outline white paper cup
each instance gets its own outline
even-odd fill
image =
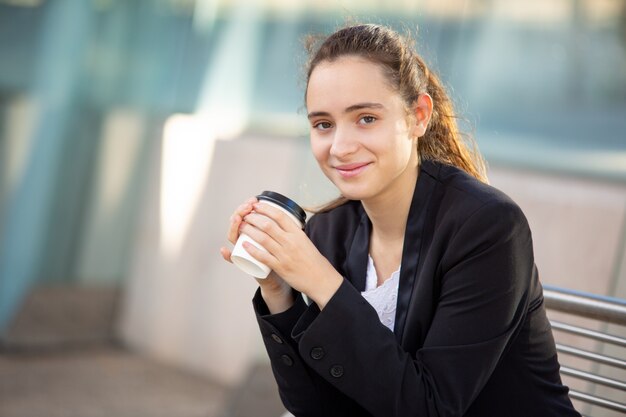
[[[232,252],[231,257],[232,262],[242,270],[247,273],[257,278],[263,279],[266,278],[271,270],[268,266],[253,258],[243,247],[243,242],[249,242],[261,250],[266,251],[261,245],[245,234],[241,234],[238,239]],[[292,200],[278,193],[269,191],[265,191],[256,197],[260,203],[270,205],[280,209],[288,215],[299,227],[303,227],[306,219],[306,215],[303,209]]]

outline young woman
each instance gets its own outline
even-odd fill
[[[281,211],[252,199],[235,209],[227,238],[234,243],[241,232],[249,235],[269,251],[265,253],[247,245],[247,252],[274,270],[268,278],[260,281],[253,303],[283,403],[296,417],[363,416],[389,417],[432,416],[494,416],[499,417],[578,416],[560,379],[556,351],[543,303],[542,290],[534,263],[531,234],[523,213],[506,195],[486,184],[483,161],[461,140],[450,101],[438,80],[404,37],[383,26],[357,25],[338,30],[312,49],[305,98],[311,129],[311,148],[319,166],[340,192],[342,197],[312,217],[303,232]],[[230,250],[222,248],[223,257],[230,261]]]

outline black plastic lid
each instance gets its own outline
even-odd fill
[[[263,191],[261,194],[256,196],[258,200],[266,200],[274,203],[282,207],[287,210],[297,218],[304,224],[306,219],[306,213],[297,203],[285,196],[276,192],[268,191]]]

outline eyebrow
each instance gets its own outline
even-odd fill
[[[358,103],[350,106],[345,109],[343,113],[348,113],[364,109],[385,109],[384,105],[379,103],[369,102],[365,102],[363,103]],[[323,111],[313,112],[307,114],[309,119],[316,117],[324,116],[325,117],[330,116],[330,113]]]

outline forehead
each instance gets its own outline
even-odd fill
[[[390,84],[381,65],[374,63],[363,58],[350,56],[340,58],[333,61],[325,61],[318,64],[311,74],[307,88],[306,102],[308,110],[315,110],[311,107],[323,106],[327,107],[332,106],[351,105],[357,102],[382,102],[399,100],[400,96]]]

